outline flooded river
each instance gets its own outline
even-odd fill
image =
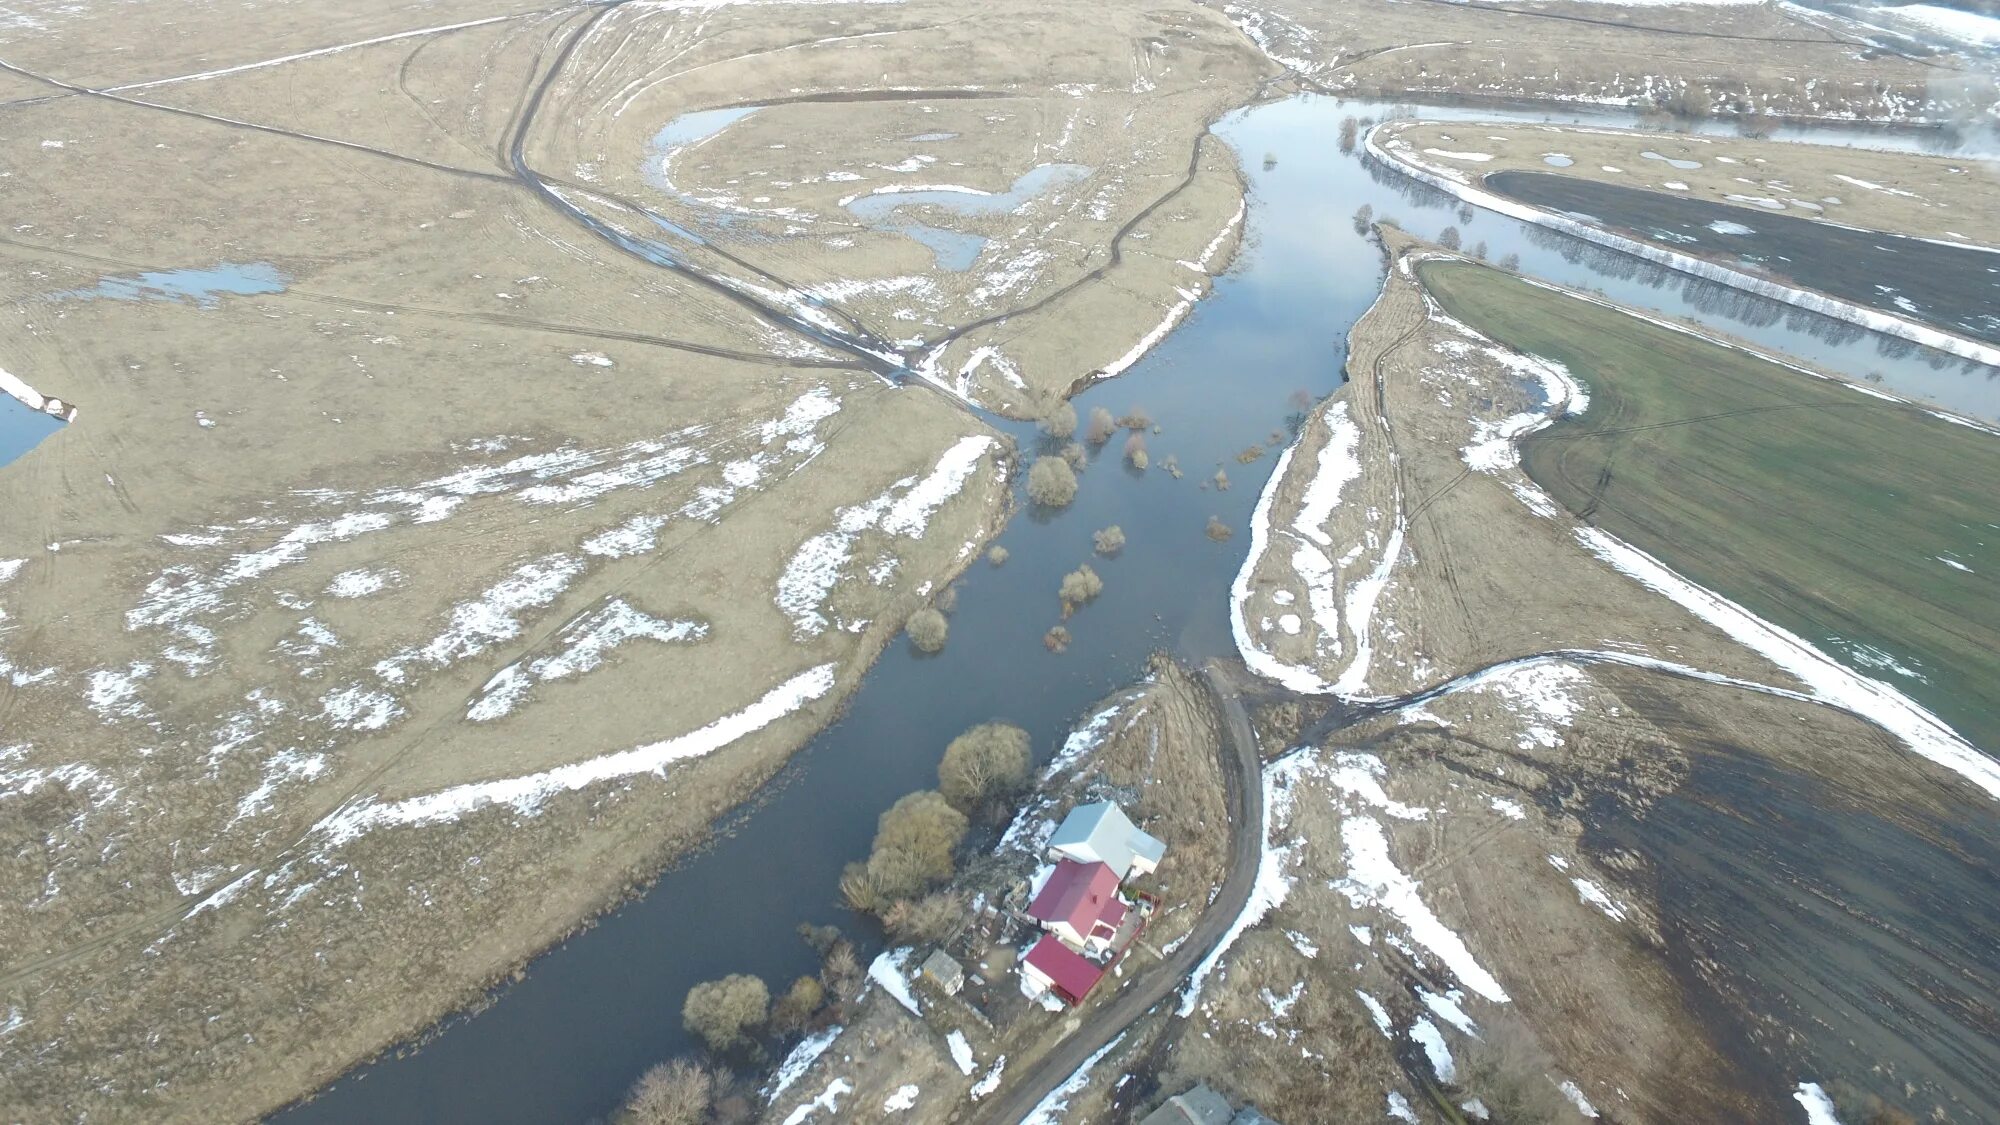
[[[781,982],[816,969],[814,954],[793,933],[799,922],[838,924],[867,943],[872,929],[839,906],[836,884],[841,865],[866,853],[878,813],[907,791],[932,786],[942,746],[966,727],[996,718],[1024,726],[1046,754],[1084,706],[1141,674],[1148,652],[1164,648],[1192,661],[1231,651],[1227,590],[1246,548],[1248,516],[1303,403],[1340,387],[1347,331],[1379,290],[1382,258],[1351,223],[1363,203],[1424,237],[1459,223],[1468,247],[1483,241],[1491,258],[1516,253],[1525,272],[1672,314],[1689,316],[1856,378],[1878,370],[1887,386],[1986,417],[2000,416],[2000,384],[1989,371],[1934,361],[1911,349],[1622,259],[1489,213],[1460,219],[1455,204],[1366,166],[1334,143],[1343,116],[1385,116],[1388,107],[1302,97],[1238,112],[1215,127],[1240,155],[1253,187],[1245,246],[1235,266],[1186,321],[1128,373],[1080,394],[1076,409],[1145,410],[1163,429],[1149,438],[1154,470],[1140,474],[1120,464],[1113,444],[1083,473],[1076,503],[1054,516],[1022,507],[997,540],[1012,556],[1003,568],[979,563],[964,577],[947,649],[926,658],[897,643],[869,673],[844,719],[815,738],[756,803],[730,817],[714,846],[665,875],[648,894],[540,958],[481,1015],[454,1019],[424,1048],[370,1064],[280,1117],[289,1122],[577,1122],[607,1115],[640,1070],[693,1046],[679,1024],[680,1003],[692,983],[739,971]],[[1105,577],[1105,593],[1069,621],[1075,642],[1060,657],[1043,651],[1042,632],[1057,621],[1059,576],[1087,559]],[[1121,525],[1129,542],[1119,559],[1092,560],[1091,531],[1112,524]],[[1211,515],[1237,532],[1219,544],[1203,533]],[[1455,119],[1505,114],[1419,110],[1421,116]],[[1232,482],[1227,491],[1201,486],[1220,466]],[[1171,453],[1187,474],[1177,481],[1157,467]],[[1025,449],[1039,441],[1030,427],[1013,429]],[[1267,453],[1244,465],[1236,455],[1256,444]]]

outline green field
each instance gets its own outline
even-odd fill
[[[1813,641],[1852,668],[1900,687],[1989,753],[2000,753],[2000,438],[1957,424],[1474,265],[1431,261],[1420,266],[1420,279],[1452,315],[1516,349],[1559,361],[1590,390],[1589,409],[1533,435],[1523,446],[1529,475],[1578,516],[1661,559],[1680,574]]]

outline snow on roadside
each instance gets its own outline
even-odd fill
[[[744,709],[721,717],[696,730],[655,743],[522,776],[458,785],[424,795],[386,802],[374,796],[351,800],[318,822],[310,833],[336,847],[378,827],[433,824],[453,820],[490,805],[507,804],[524,814],[533,814],[551,796],[602,782],[664,771],[673,763],[709,754],[753,733],[829,693],[835,685],[835,664],[827,663],[795,675]]]
[[[1206,980],[1240,936],[1286,900],[1294,880],[1284,872],[1292,859],[1297,846],[1277,846],[1272,843],[1273,829],[1288,822],[1294,787],[1299,780],[1301,768],[1311,764],[1310,755],[1299,754],[1269,765],[1263,770],[1263,817],[1259,836],[1262,852],[1253,888],[1242,910],[1213,948],[1189,973],[1177,1014],[1183,1018],[1193,1014]]]
[[[1108,1043],[1090,1056],[1061,1084],[1051,1091],[1020,1121],[1019,1125],[1059,1125],[1062,1112],[1068,1108],[1069,1100],[1087,1086],[1091,1071],[1105,1056],[1122,1042],[1124,1036],[1122,1032]]]

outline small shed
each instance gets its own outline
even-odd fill
[[[962,966],[941,948],[932,952],[920,966],[920,976],[930,981],[947,995],[957,995],[963,987],[965,978]]]

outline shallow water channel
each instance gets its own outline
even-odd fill
[[[1346,330],[1373,300],[1382,278],[1380,253],[1353,230],[1352,215],[1362,203],[1427,237],[1459,221],[1455,204],[1368,169],[1334,143],[1344,115],[1383,117],[1388,107],[1301,97],[1237,112],[1215,128],[1240,154],[1253,187],[1245,248],[1210,298],[1133,369],[1078,396],[1076,409],[1145,410],[1163,429],[1148,439],[1155,469],[1142,475],[1120,464],[1114,443],[1084,472],[1075,505],[1050,517],[1021,507],[997,540],[1012,556],[1003,568],[977,562],[963,580],[948,647],[932,658],[895,643],[868,674],[844,718],[811,741],[759,800],[728,818],[714,846],[666,874],[650,892],[539,959],[481,1015],[451,1019],[429,1046],[366,1066],[280,1118],[293,1122],[575,1122],[606,1115],[645,1066],[691,1048],[679,1010],[690,985],[731,972],[754,972],[775,983],[816,969],[814,954],[793,933],[798,922],[834,923],[867,942],[872,930],[837,903],[838,870],[866,852],[878,813],[907,791],[931,786],[944,743],[970,725],[998,718],[1027,728],[1045,755],[1088,704],[1141,675],[1148,653],[1162,648],[1191,661],[1231,652],[1227,590],[1246,548],[1248,516],[1275,461],[1274,432],[1287,442],[1298,391],[1316,399],[1341,386]],[[1600,288],[1616,300],[1692,317],[1855,377],[1879,370],[1886,385],[1986,416],[2000,413],[2000,382],[1953,362],[1940,367],[1900,346],[1882,355],[1876,338],[1821,339],[1801,329],[1802,315],[1708,288],[1483,212],[1463,227],[1467,246],[1484,241],[1492,258],[1516,252],[1525,271],[1567,284]],[[1105,593],[1069,621],[1075,643],[1060,657],[1043,651],[1042,632],[1057,621],[1059,575],[1087,560],[1105,577]],[[1091,531],[1116,523],[1129,542],[1119,559],[1092,559]],[[1495,111],[1416,110],[1421,116],[1454,119],[1510,117]],[[1237,531],[1221,544],[1203,534],[1210,515]],[[1200,484],[1221,466],[1233,484],[1224,492]],[[1187,474],[1176,481],[1157,467],[1171,453]],[[1235,455],[1261,443],[1267,454],[1245,465]],[[1033,429],[1016,426],[1015,439],[1032,449]]]

